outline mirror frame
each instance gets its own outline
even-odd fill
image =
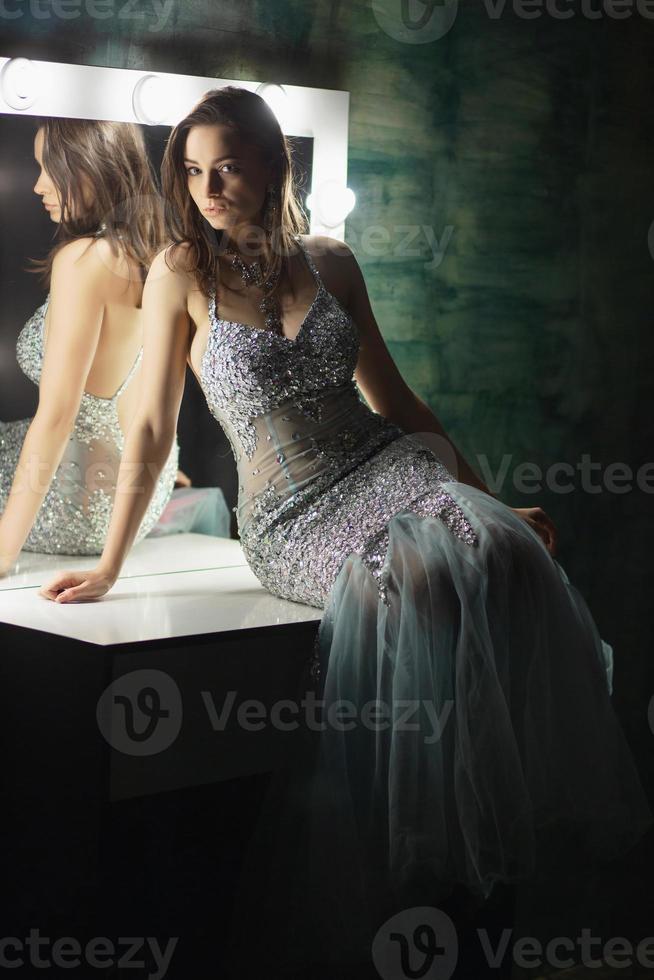
[[[326,184],[340,191],[346,190],[349,112],[349,92],[272,83],[70,64],[3,57],[0,61],[0,112],[7,114],[48,116],[134,122],[143,125],[176,125],[208,89],[234,85],[262,93],[269,87],[282,90],[283,111],[280,125],[286,135],[313,138],[313,157],[311,187],[307,190],[315,197]],[[321,223],[314,207],[310,219],[310,233],[325,235],[344,242],[345,220],[334,226]],[[143,95],[146,85],[155,91],[156,118],[148,115],[147,102]],[[17,68],[27,72],[28,86],[19,84]]]

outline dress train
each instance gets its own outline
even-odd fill
[[[479,534],[479,547],[471,549],[436,518],[404,511],[391,518],[386,563],[390,604],[381,603],[374,577],[355,553],[340,567],[317,636],[324,730],[307,738],[305,748],[288,768],[272,775],[268,799],[245,863],[234,918],[234,975],[246,977],[259,961],[274,976],[296,976],[297,970],[371,963],[376,933],[392,915],[412,904],[437,905],[461,887],[481,903],[490,896],[496,883],[525,881],[542,867],[591,866],[624,853],[652,826],[652,816],[629,747],[612,706],[613,649],[600,635],[585,600],[530,526],[503,503],[468,484],[452,481],[444,485]]]

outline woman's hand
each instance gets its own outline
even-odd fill
[[[189,476],[179,469],[178,469],[175,481],[174,487],[186,486],[188,487],[192,485],[192,482]]]
[[[539,507],[531,507],[529,508],[510,508],[513,512],[526,521],[541,538],[552,557],[556,554],[557,534],[557,529],[550,517]]]
[[[99,568],[90,570],[82,571],[70,571],[58,573],[54,578],[40,589],[38,594],[50,600],[63,603],[73,601],[89,601],[100,597],[110,590],[118,577],[105,572]]]

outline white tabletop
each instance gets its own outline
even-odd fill
[[[0,621],[101,645],[135,642],[321,620],[322,610],[315,607],[277,598],[262,586],[248,566],[238,541],[193,533],[185,533],[145,539],[133,547],[114,586],[106,595],[95,601],[59,604],[38,595],[39,588],[63,569],[91,569],[97,564],[98,556],[60,556],[21,552],[12,574],[0,578]]]

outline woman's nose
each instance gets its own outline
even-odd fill
[[[219,193],[222,189],[222,180],[219,175],[216,174],[210,175],[206,178],[205,191],[206,196]]]

